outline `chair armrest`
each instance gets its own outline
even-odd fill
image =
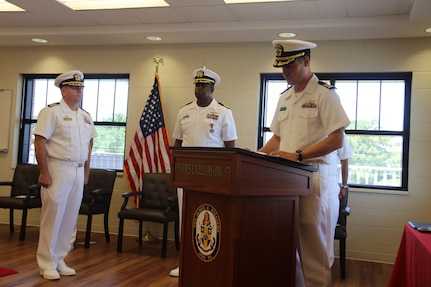
[[[25,198],[22,199],[26,202],[30,199],[33,198],[40,198],[40,190],[41,186],[38,184],[33,184],[28,187],[27,192]]]
[[[33,184],[28,187],[28,195],[31,196],[40,197],[40,192],[41,186],[38,184]]]
[[[96,189],[94,190],[93,190],[90,192],[91,194],[96,196],[97,195],[110,194],[114,191],[111,189]]]
[[[11,181],[2,181],[4,182],[0,182],[0,186],[12,186],[13,184],[13,182]]]
[[[142,195],[142,192],[137,191],[133,191],[131,192],[124,192],[122,195],[122,196],[124,199],[123,203],[121,207],[120,211],[126,209],[126,207],[128,203],[129,198],[133,196],[138,196]]]
[[[94,209],[93,208],[96,202],[99,203],[105,203],[112,195],[113,190],[111,189],[94,189],[87,193],[89,195],[88,199],[90,199],[89,203],[90,209]]]
[[[111,189],[94,189],[89,192],[90,198],[91,196],[92,201],[98,200],[104,198],[110,198],[108,197],[112,196],[113,190]]]
[[[350,214],[350,207],[346,206],[348,207],[345,207],[345,208],[341,210],[341,215],[345,216],[349,216]]]
[[[178,210],[178,197],[176,196],[171,196],[173,197],[168,197],[168,208],[172,209],[173,210]]]
[[[178,209],[178,197],[176,196],[172,196],[167,198],[168,202],[168,205],[165,211],[165,214],[169,213],[171,211],[177,211]]]
[[[127,198],[133,196],[138,196],[142,195],[142,192],[138,191],[134,191],[130,192],[124,192],[122,195],[123,198]]]

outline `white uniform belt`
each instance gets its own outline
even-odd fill
[[[66,161],[53,158],[49,158],[48,161],[48,162],[63,165],[73,167],[83,167],[84,165],[84,163],[82,162]]]
[[[318,167],[322,164],[324,164],[322,160],[305,160],[304,163],[312,166],[318,169],[320,168]]]

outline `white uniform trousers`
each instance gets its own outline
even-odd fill
[[[333,173],[328,170],[333,166],[324,164],[318,164],[319,171],[313,174],[313,194],[306,196],[300,196],[299,201],[298,231],[299,241],[299,255],[297,259],[296,286],[319,287],[326,287],[331,285],[331,274],[328,243],[334,232],[330,232],[331,225],[328,221],[330,208],[328,208],[329,200],[329,193],[333,187],[331,176],[327,177]]]
[[[42,204],[40,220],[40,230],[38,247],[37,252],[37,262],[41,271],[52,269],[56,269],[59,262],[63,262],[70,249],[70,240],[76,224],[79,210],[83,195],[84,177],[84,167],[75,167],[57,164],[48,162],[48,167],[52,180],[52,185],[48,188],[41,188],[41,196]]]
[[[183,198],[183,188],[177,188],[178,205],[179,211],[179,230],[180,236],[181,238],[182,226],[182,222]]]
[[[340,191],[340,187],[335,180],[331,185],[330,190],[328,196],[328,210],[327,214],[328,220],[327,230],[328,234],[327,239],[327,246],[329,258],[329,266],[332,267],[334,260],[334,239],[336,226],[338,221],[339,209],[339,199],[338,195]]]

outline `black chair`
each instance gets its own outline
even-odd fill
[[[80,207],[79,214],[83,215],[87,215],[87,223],[84,247],[89,249],[91,232],[92,220],[93,215],[100,214],[104,214],[104,226],[105,238],[108,243],[110,239],[108,223],[110,206],[113,190],[114,183],[116,178],[116,170],[96,169],[90,169],[90,172],[88,184],[84,188],[83,200]]]
[[[0,182],[0,186],[11,186],[10,194],[6,196],[0,196],[0,208],[10,209],[10,232],[14,232],[14,210],[17,209],[22,210],[22,216],[19,240],[25,240],[25,235],[28,209],[39,208],[42,206],[40,195],[40,187],[38,184],[39,170],[37,165],[27,164],[17,164],[12,181]]]
[[[146,173],[144,176],[144,183],[141,191],[127,192],[122,195],[124,199],[121,209],[118,214],[119,220],[119,226],[117,252],[122,252],[122,242],[124,223],[125,218],[139,221],[139,246],[142,246],[142,225],[144,221],[163,223],[163,233],[161,257],[166,258],[167,239],[168,227],[169,222],[174,222],[175,226],[175,239],[176,249],[179,250],[179,222],[178,201],[176,188],[170,185],[170,173]],[[137,195],[140,205],[136,208],[127,206],[129,198]]]
[[[340,275],[341,279],[345,279],[346,261],[346,249],[347,227],[346,229],[347,223],[347,218],[350,214],[350,207],[347,207],[349,191],[347,187],[346,192],[344,197],[340,199],[339,214],[338,220],[335,232],[334,238],[339,241],[340,268]]]

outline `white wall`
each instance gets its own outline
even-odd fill
[[[8,153],[0,153],[0,181],[11,180],[16,160],[21,89],[20,73],[59,73],[73,69],[79,69],[86,73],[130,73],[130,85],[127,133],[127,150],[137,127],[140,115],[153,84],[155,69],[152,59],[156,54],[163,58],[164,64],[158,67],[169,135],[173,129],[176,113],[181,106],[194,99],[191,71],[204,65],[220,74],[222,81],[215,91],[214,97],[231,108],[235,117],[239,138],[236,146],[255,148],[256,142],[257,120],[260,72],[280,72],[272,66],[274,52],[270,43],[245,43],[241,44],[216,44],[123,46],[29,47],[0,47],[0,89],[13,89],[13,109],[11,122],[10,149]],[[316,49],[312,49],[312,69],[316,72],[372,72],[413,71],[411,126],[409,193],[377,193],[372,190],[351,190],[349,201],[352,211],[348,224],[347,257],[371,261],[394,263],[404,225],[408,220],[425,221],[431,222],[431,191],[426,187],[431,186],[431,179],[429,169],[431,158],[429,151],[431,140],[431,38],[411,39],[346,41],[320,41]],[[120,174],[116,181],[110,216],[110,233],[117,233],[118,227],[117,213],[122,203],[121,193],[128,191],[125,178]],[[39,210],[30,210],[28,225],[39,225]],[[93,229],[103,233],[102,216],[94,216]],[[137,223],[126,222],[125,234],[137,234]],[[0,210],[0,223],[8,224],[8,210]],[[160,236],[159,225],[151,225],[151,233]],[[85,218],[80,216],[79,229],[85,229]],[[16,212],[16,225],[20,222],[19,212]],[[5,193],[6,189],[1,187],[0,192]]]

